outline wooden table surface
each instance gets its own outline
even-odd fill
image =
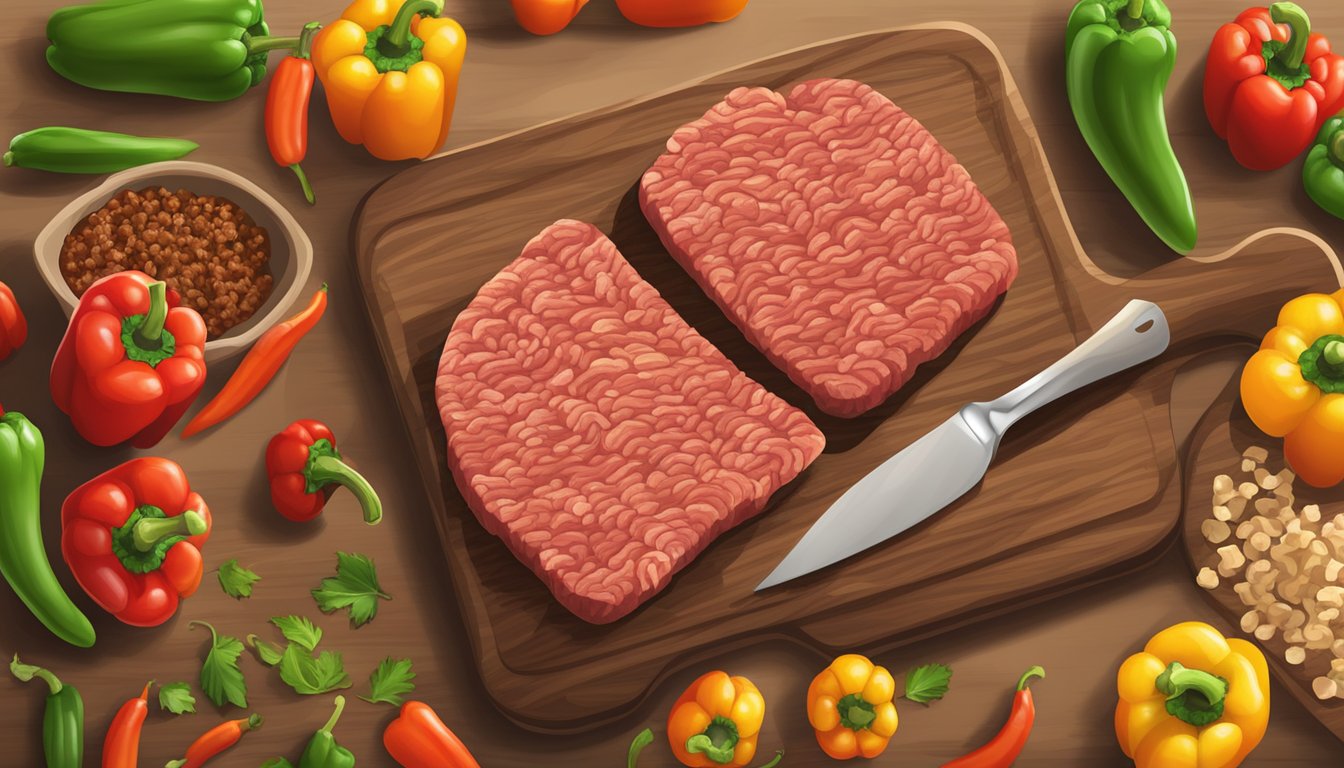
[[[150,679],[195,681],[206,639],[186,622],[206,619],[230,636],[267,632],[266,617],[292,613],[311,615],[326,631],[324,646],[342,651],[358,695],[376,662],[388,654],[414,658],[418,697],[432,703],[487,768],[617,765],[635,731],[652,724],[660,736],[641,766],[672,766],[660,730],[671,702],[701,669],[678,674],[618,725],[582,736],[552,737],[520,732],[491,709],[474,674],[442,557],[354,280],[348,240],[355,206],[372,186],[405,166],[378,162],[338,139],[318,98],[306,168],[318,192],[318,206],[306,207],[289,172],[270,163],[261,136],[262,89],[223,105],[91,92],[59,79],[43,64],[43,22],[59,0],[9,0],[0,48],[5,72],[0,135],[55,123],[190,138],[203,145],[192,159],[223,165],[251,177],[292,209],[312,239],[318,256],[310,287],[329,282],[333,308],[270,387],[244,414],[199,440],[166,439],[154,452],[181,462],[216,515],[216,531],[205,551],[208,568],[235,556],[263,576],[251,600],[235,602],[223,596],[211,576],[171,622],[157,629],[135,631],[99,614],[67,576],[56,549],[58,504],[73,487],[135,453],[128,449],[98,450],[81,442],[46,394],[46,370],[65,322],[31,262],[31,243],[44,222],[95,180],[8,169],[0,173],[0,278],[16,291],[33,327],[27,347],[0,366],[0,403],[28,414],[45,431],[48,453],[43,502],[49,553],[100,631],[96,648],[83,652],[54,642],[8,590],[0,589],[0,650],[53,668],[86,697],[88,751],[96,755],[115,708]],[[1069,4],[1034,0],[1016,4],[971,0],[918,5],[887,0],[757,0],[732,24],[682,31],[647,31],[624,24],[607,0],[595,0],[575,25],[557,38],[535,39],[516,30],[504,0],[450,0],[449,9],[468,30],[470,45],[450,150],[561,116],[634,98],[743,61],[836,36],[926,21],[955,20],[981,26],[1000,47],[1034,117],[1080,239],[1092,257],[1116,273],[1136,273],[1171,256],[1142,229],[1087,151],[1070,117],[1061,82],[1062,28]],[[877,659],[894,670],[937,659],[956,669],[951,696],[928,709],[906,703],[895,744],[874,765],[935,765],[988,738],[1003,720],[1012,683],[1024,667],[1043,662],[1050,677],[1038,686],[1039,718],[1023,766],[1124,766],[1111,729],[1115,668],[1155,630],[1182,619],[1217,621],[1175,550],[1167,550],[1150,567],[1091,590],[928,638]],[[1208,129],[1199,99],[1203,51],[1217,24],[1237,14],[1242,0],[1185,0],[1175,11],[1182,54],[1167,96],[1172,133],[1197,199],[1204,253],[1215,252],[1266,226],[1301,226],[1344,247],[1344,225],[1315,210],[1300,189],[1295,165],[1270,175],[1242,172]],[[335,497],[322,523],[300,527],[281,521],[269,507],[261,456],[268,436],[299,416],[330,422],[347,454],[381,491],[388,514],[382,527],[365,529],[348,494]],[[832,765],[817,749],[801,711],[807,681],[827,660],[787,645],[767,643],[716,659],[714,664],[757,681],[769,703],[761,754],[785,745],[791,766]],[[329,716],[330,696],[298,697],[251,657],[243,659],[251,705],[267,723],[214,765],[251,766],[281,752],[295,761],[308,737]],[[307,592],[333,568],[337,549],[374,554],[385,590],[394,596],[369,626],[353,631],[340,616],[319,615]],[[1247,766],[1336,765],[1344,748],[1276,686],[1270,732]],[[39,765],[42,692],[9,680],[0,737],[3,765]],[[224,715],[203,700],[198,715],[174,717],[153,708],[142,741],[142,764],[159,766]],[[392,708],[352,700],[336,734],[367,766],[390,765],[379,740]],[[1180,434],[1234,370],[1240,352],[1223,350],[1177,383]],[[281,32],[339,13],[341,0],[270,0],[267,19]],[[1316,3],[1315,28],[1344,37],[1344,5]],[[234,365],[214,367],[206,395],[213,395]]]

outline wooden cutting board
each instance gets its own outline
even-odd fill
[[[1256,336],[1286,298],[1336,277],[1324,243],[1290,231],[1268,232],[1212,260],[1181,259],[1132,280],[1105,275],[1084,256],[1070,228],[1030,120],[999,53],[981,32],[962,25],[930,25],[862,35],[788,52],[631,103],[529,129],[420,164],[387,181],[366,198],[353,233],[369,313],[421,471],[485,687],[500,710],[526,727],[553,732],[590,730],[623,714],[665,676],[725,648],[781,637],[830,653],[899,643],[1138,566],[1175,531],[1180,511],[1180,475],[1168,415],[1169,384],[1176,363],[1210,344]],[[563,217],[586,219],[608,232],[630,262],[698,329],[750,375],[812,416],[828,437],[828,450],[759,517],[721,537],[642,609],[609,626],[587,625],[559,606],[539,580],[478,525],[450,479],[432,388],[441,347],[457,313],[541,228]],[[779,88],[820,75],[867,81],[924,123],[964,164],[1012,229],[1021,275],[996,310],[887,403],[857,420],[828,418],[751,346],[665,252],[638,209],[636,183],[676,127],[699,116],[735,85]],[[1115,377],[1015,426],[985,482],[916,530],[840,565],[759,595],[751,590],[847,486],[967,403],[999,396],[1062,356],[1135,296],[1159,302],[1169,314],[1174,348],[1159,363]]]

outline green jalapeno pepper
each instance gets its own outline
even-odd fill
[[[145,164],[176,159],[186,155],[198,148],[196,143],[182,139],[145,137],[109,132],[67,127],[43,127],[19,134],[12,139],[8,150],[0,159],[6,167],[15,166],[52,172],[90,174],[110,173]]]
[[[324,726],[314,734],[302,755],[299,764],[299,768],[353,768],[356,759],[351,751],[337,744],[332,732],[343,711],[345,700],[343,696],[337,695],[334,700],[335,708],[333,714]]]
[[[1303,181],[1306,192],[1319,207],[1336,217],[1344,219],[1344,113],[1332,118],[1325,123],[1308,153],[1303,170]]]
[[[22,663],[16,653],[10,665],[11,673],[21,681],[27,682],[37,677],[48,683],[49,689],[43,721],[43,743],[47,768],[81,768],[83,753],[84,704],[76,688],[63,684],[53,673],[43,668]]]

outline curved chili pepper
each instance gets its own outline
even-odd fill
[[[328,426],[316,420],[303,419],[294,422],[272,438],[267,446],[266,463],[273,503],[282,516],[297,522],[310,521],[320,514],[329,496],[329,491],[338,485],[348,488],[357,498],[363,510],[365,522],[376,525],[382,518],[382,506],[377,494],[365,478],[345,463],[336,448],[336,438]]]
[[[138,768],[138,754],[141,730],[148,714],[148,693],[154,681],[150,680],[146,685],[140,695],[125,702],[118,711],[109,727],[104,743],[102,758],[102,768]]]
[[[327,305],[327,287],[325,282],[305,309],[266,332],[253,346],[220,392],[196,414],[183,430],[182,436],[186,438],[225,421],[250,403],[274,377],[299,341],[313,328],[324,313]]]
[[[199,768],[211,759],[238,743],[244,733],[259,728],[262,722],[261,716],[253,712],[250,717],[226,721],[207,731],[195,740],[188,748],[183,759],[173,760],[166,764],[164,768]]]
[[[1045,678],[1043,667],[1033,666],[1022,675],[1018,682],[1011,712],[1007,721],[995,737],[984,746],[962,757],[944,764],[941,768],[1009,768],[1021,753],[1026,744],[1035,720],[1035,709],[1031,691],[1027,685],[1033,677]]]
[[[23,345],[27,337],[27,325],[25,317],[11,289],[0,281],[0,360],[3,360],[16,351]]]
[[[315,203],[313,190],[300,164],[306,156],[308,135],[308,115],[310,98],[315,78],[315,70],[310,57],[313,39],[322,26],[316,22],[310,22],[303,29],[298,46],[292,54],[283,59],[273,74],[267,95],[264,116],[265,133],[271,155],[278,164],[290,168],[298,178],[308,204]]]
[[[389,754],[397,763],[405,768],[423,768],[430,765],[439,768],[481,768],[463,743],[442,721],[430,706],[419,701],[407,701],[401,708],[399,717],[388,725],[383,734],[384,745]]]

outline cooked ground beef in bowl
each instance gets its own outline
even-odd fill
[[[181,188],[174,193],[163,187],[150,187],[140,190],[125,190],[86,217],[66,236],[59,259],[63,278],[77,297],[101,277],[125,270],[139,270],[166,282],[181,298],[182,304],[196,309],[204,319],[210,339],[217,338],[258,311],[271,294],[274,280],[269,268],[270,235],[234,202],[214,195],[198,195]]]

